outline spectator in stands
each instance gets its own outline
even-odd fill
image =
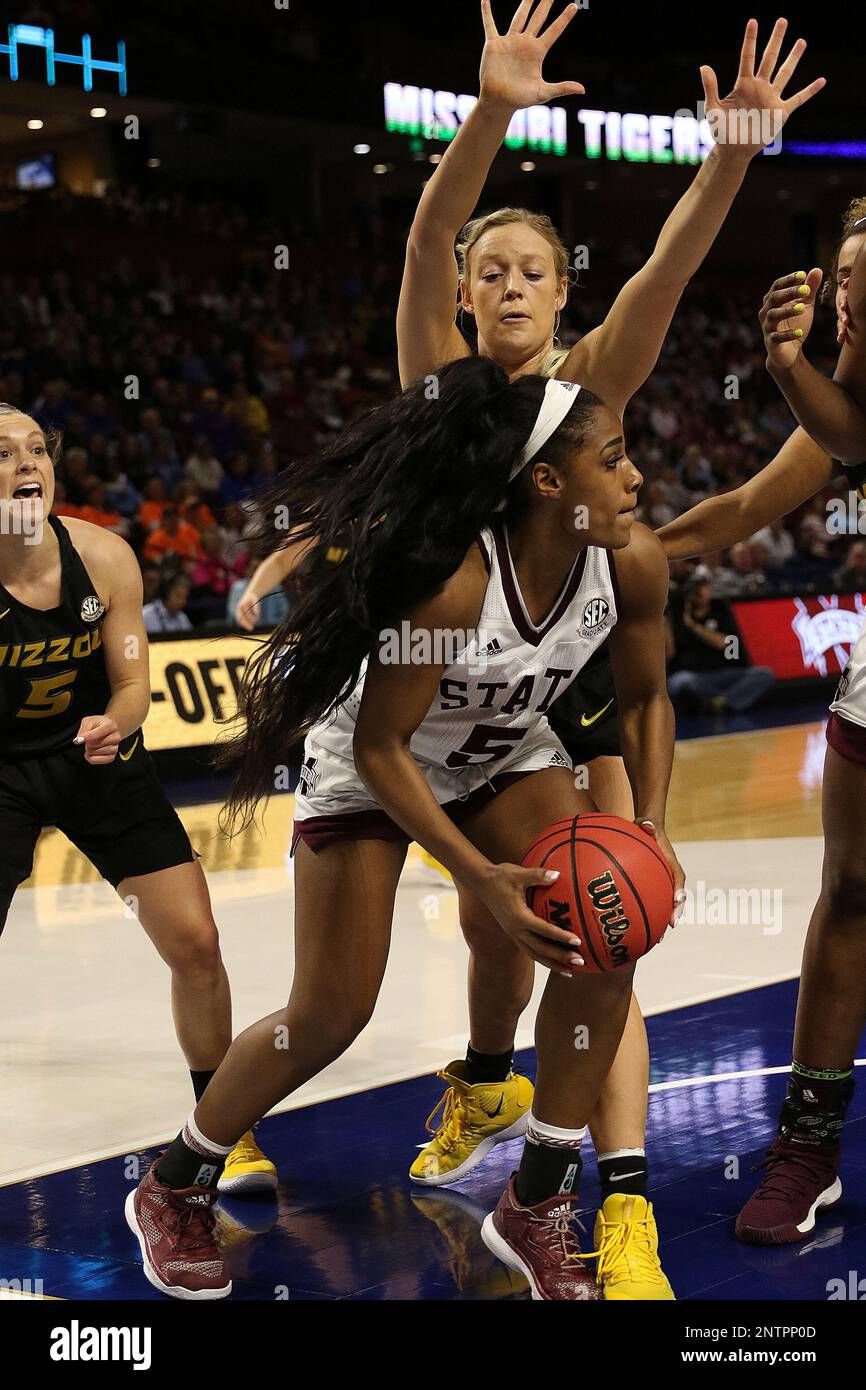
[[[140,494],[121,467],[117,452],[112,452],[106,461],[105,478],[105,490],[108,503],[124,517],[133,517],[137,515],[142,499]]]
[[[141,566],[143,590],[143,603],[145,607],[155,601],[159,596],[162,583],[162,574],[160,565],[153,561],[142,561]]]
[[[739,542],[733,546],[730,552],[729,566],[718,568],[713,577],[712,592],[716,598],[738,597],[762,592],[766,584],[766,577],[763,571],[763,553],[759,546],[754,546],[749,542]]]
[[[253,481],[249,456],[245,452],[237,451],[227,460],[226,471],[217,494],[217,499],[220,506],[224,507],[233,502],[240,502],[247,497],[253,487]]]
[[[668,688],[672,701],[684,709],[706,713],[740,712],[753,706],[772,686],[775,678],[769,668],[744,666],[739,658],[739,640],[733,632],[733,623],[726,603],[713,597],[710,581],[697,576],[688,583],[682,596],[674,600],[671,606],[672,657]]]
[[[771,570],[779,570],[795,556],[796,549],[793,537],[786,527],[783,520],[776,520],[769,525],[763,528],[750,538],[750,543],[760,545],[766,558],[766,569]]]
[[[269,419],[267,410],[259,397],[250,393],[244,381],[237,381],[232,388],[230,400],[226,410],[227,417],[234,422],[242,434],[250,433],[262,435],[266,434],[269,428]]]
[[[798,528],[797,538],[798,546],[802,553],[815,559],[826,560],[830,553],[831,538],[828,529],[828,515],[825,496],[821,493],[814,497],[810,502]]]
[[[185,464],[185,476],[194,484],[201,494],[210,500],[214,498],[218,491],[224,475],[224,470],[215,455],[206,434],[202,433],[196,436],[192,451]]]
[[[87,452],[84,448],[74,447],[65,449],[62,462],[63,476],[68,500],[77,506],[85,505],[87,499],[87,490],[89,486],[90,470]]]
[[[850,545],[845,562],[833,573],[833,583],[835,588],[844,591],[866,591],[866,544],[862,541],[854,541]]]
[[[143,606],[143,617],[145,629],[148,634],[154,634],[191,631],[193,626],[184,610],[189,599],[190,585],[185,575],[176,575],[163,586],[163,596]]]
[[[106,497],[106,489],[101,480],[95,480],[88,489],[88,499],[85,505],[80,508],[79,516],[83,519],[126,538],[130,531],[129,521],[111,507]]]
[[[197,488],[189,479],[179,483],[173,492],[173,504],[181,519],[194,527],[200,533],[209,528],[216,527],[216,518],[208,505],[201,498]]]
[[[138,512],[138,521],[145,533],[155,530],[161,525],[164,514],[169,505],[165,483],[158,477],[152,477],[146,482],[144,499],[141,503]]]
[[[237,446],[238,432],[235,423],[226,417],[221,405],[218,392],[211,387],[202,392],[200,405],[194,412],[192,418],[192,427],[195,434],[205,434],[218,460],[225,461]]]
[[[193,569],[191,577],[194,589],[199,591],[199,597],[211,593],[220,598],[219,610],[223,611],[225,599],[233,582],[245,569],[245,557],[238,557],[232,564],[227,560],[222,547],[222,538],[218,528],[215,524],[201,532],[200,537],[202,552]]]
[[[65,482],[60,478],[55,476],[55,491],[52,512],[60,517],[80,517],[80,508],[67,501],[67,492]]]
[[[195,561],[201,557],[202,551],[199,535],[194,527],[181,520],[175,508],[169,506],[164,512],[161,526],[149,533],[144,546],[144,558],[162,561],[167,557],[173,556],[186,561]]]

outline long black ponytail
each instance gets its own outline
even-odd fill
[[[490,359],[475,357],[452,362],[353,424],[319,456],[290,465],[257,499],[253,544],[272,552],[290,530],[292,543],[307,543],[307,550],[294,575],[289,614],[248,663],[239,692],[239,714],[244,726],[218,749],[218,764],[237,764],[227,811],[228,825],[248,824],[260,799],[274,791],[276,772],[288,750],[350,693],[379,633],[438,590],[459,567],[477,534],[504,507],[514,508],[523,489],[509,480],[538,416],[546,382],[542,377],[526,376],[509,385],[506,373]],[[583,391],[545,454],[574,445],[598,399]]]

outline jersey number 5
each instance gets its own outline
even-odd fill
[[[60,715],[68,709],[72,701],[72,693],[67,687],[73,684],[78,674],[76,669],[59,675],[31,680],[29,694],[23,706],[19,709],[17,717],[24,719],[37,719]]]
[[[504,757],[527,733],[527,728],[506,728],[477,724],[460,749],[454,751],[447,757],[445,765],[449,768],[461,768],[482,762],[492,761]]]

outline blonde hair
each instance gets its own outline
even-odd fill
[[[546,215],[515,207],[505,207],[472,220],[464,226],[455,248],[461,280],[468,280],[471,269],[470,260],[472,252],[483,235],[493,228],[517,224],[528,225],[545,239],[553,251],[555,276],[558,282],[568,277],[569,253],[551,219]]]
[[[45,439],[47,449],[53,465],[57,464],[60,455],[62,443],[62,432],[53,427],[44,430],[39,425]],[[28,418],[33,418],[25,411],[7,402],[0,402],[0,416],[11,415],[22,415]]]
[[[841,234],[834,250],[830,272],[825,278],[820,297],[822,302],[829,303],[835,295],[838,285],[837,275],[839,255],[846,240],[857,230],[857,234],[866,233],[866,196],[859,196],[850,202],[843,216]],[[864,226],[857,228],[856,224],[862,221]]]

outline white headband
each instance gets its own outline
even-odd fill
[[[571,409],[581,388],[579,384],[554,379],[547,381],[544,395],[537,419],[525,448],[520,462],[512,469],[509,481],[513,481],[527,464],[533,459],[558,428]]]

